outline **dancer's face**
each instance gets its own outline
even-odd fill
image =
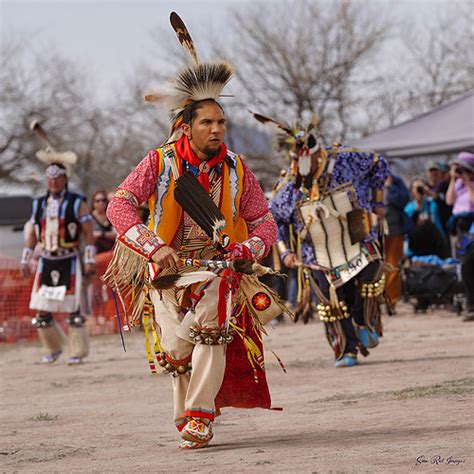
[[[60,194],[66,186],[67,182],[67,177],[63,175],[53,178],[48,177],[47,180],[47,186],[48,190],[51,194],[56,195]]]
[[[221,108],[216,104],[212,102],[208,102],[196,110],[196,115],[190,124],[183,124],[183,132],[188,136],[192,148],[201,160],[206,160],[218,154],[224,141],[225,133],[225,117]]]

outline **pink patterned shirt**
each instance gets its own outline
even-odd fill
[[[118,191],[107,207],[107,217],[117,231],[121,236],[127,233],[132,227],[143,225],[137,214],[137,207],[148,200],[155,191],[158,171],[157,166],[157,153],[154,149],[147,155],[118,187]],[[257,258],[266,255],[276,240],[276,225],[268,208],[268,204],[261,188],[256,178],[244,163],[244,172],[243,189],[240,207],[240,216],[247,222],[249,230],[248,247],[258,249],[260,239],[263,243],[265,248],[258,251]],[[145,253],[148,257],[153,251]],[[162,242],[158,235],[158,241]]]

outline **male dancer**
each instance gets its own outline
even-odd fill
[[[270,207],[278,227],[278,246],[282,260],[288,268],[300,268],[299,306],[295,312],[297,320],[301,315],[305,324],[312,315],[311,306],[311,289],[316,293],[318,301],[317,307],[320,318],[325,324],[327,339],[335,354],[335,367],[348,367],[356,365],[358,349],[367,356],[367,348],[376,346],[382,333],[379,305],[379,299],[383,292],[384,282],[382,255],[375,226],[375,216],[372,211],[383,217],[383,202],[382,189],[389,172],[386,160],[375,153],[346,147],[336,144],[329,147],[321,147],[315,131],[316,122],[312,123],[304,130],[293,130],[289,127],[262,116],[254,114],[259,121],[275,125],[285,134],[292,148],[293,163]]]
[[[160,337],[157,361],[173,376],[174,420],[182,439],[180,449],[195,449],[207,446],[213,435],[211,424],[221,406],[270,408],[270,399],[263,369],[263,356],[258,328],[250,312],[265,308],[269,295],[264,289],[250,300],[240,291],[240,276],[231,271],[195,284],[178,284],[170,289],[158,290],[150,283],[156,275],[159,279],[171,273],[186,277],[186,261],[249,259],[256,260],[266,255],[276,239],[276,227],[259,184],[240,156],[228,150],[224,142],[226,119],[223,108],[217,99],[233,72],[228,63],[199,63],[187,29],[177,15],[172,12],[170,20],[181,41],[195,62],[180,72],[168,90],[146,96],[149,101],[167,102],[171,120],[171,130],[165,145],[149,153],[119,187],[108,208],[107,215],[119,234],[114,256],[105,278],[117,290],[134,287],[134,294],[142,297],[146,291],[153,304]],[[197,176],[199,189],[209,195],[222,214],[223,233],[219,230],[210,235],[197,225],[186,208],[175,199],[183,176]],[[137,210],[145,200],[149,203],[150,215],[147,227],[138,219]],[[140,321],[142,312],[137,298],[133,321]],[[194,204],[200,206],[198,195]]]
[[[38,311],[32,322],[37,329],[39,337],[46,352],[42,358],[42,363],[54,363],[61,354],[65,339],[62,329],[54,320],[53,313],[58,312],[70,313],[68,320],[70,326],[68,331],[69,349],[68,365],[81,364],[89,349],[84,317],[80,312],[82,270],[79,250],[81,234],[86,242],[84,257],[84,270],[87,275],[95,272],[95,256],[96,252],[92,230],[92,218],[86,205],[84,196],[68,191],[68,171],[77,158],[73,152],[60,153],[49,147],[37,153],[38,158],[49,165],[46,167],[47,193],[34,200],[32,216],[24,228],[25,244],[21,260],[22,272],[25,277],[30,273],[30,262],[37,242],[42,248],[33,285],[29,308]],[[32,127],[42,130],[37,122]]]

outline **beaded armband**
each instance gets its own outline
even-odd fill
[[[89,213],[88,213],[84,215],[79,217],[78,220],[79,223],[82,224],[89,222],[90,222],[93,220],[93,216]]]
[[[377,207],[384,206],[384,201],[383,203],[384,197],[384,191],[382,190],[376,190],[373,192],[372,199],[372,207]]]
[[[119,189],[115,192],[114,197],[121,198],[127,200],[133,207],[138,208],[139,204],[137,198],[130,191],[123,189]]]
[[[259,225],[267,221],[270,221],[274,219],[272,215],[269,211],[264,214],[264,215],[253,221],[251,221],[247,222],[248,229],[250,234],[258,225]]]
[[[282,254],[287,253],[289,249],[288,248],[286,244],[283,240],[279,240],[276,245],[279,255],[284,255]]]

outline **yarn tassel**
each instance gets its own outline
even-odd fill
[[[145,345],[147,357],[150,369],[152,375],[157,375],[156,367],[155,363],[155,359],[151,350],[150,337],[150,316],[146,311],[143,317],[144,336],[145,338]]]
[[[271,350],[272,353],[277,360],[284,373],[287,373],[287,371],[281,359],[276,353],[275,351]]]

